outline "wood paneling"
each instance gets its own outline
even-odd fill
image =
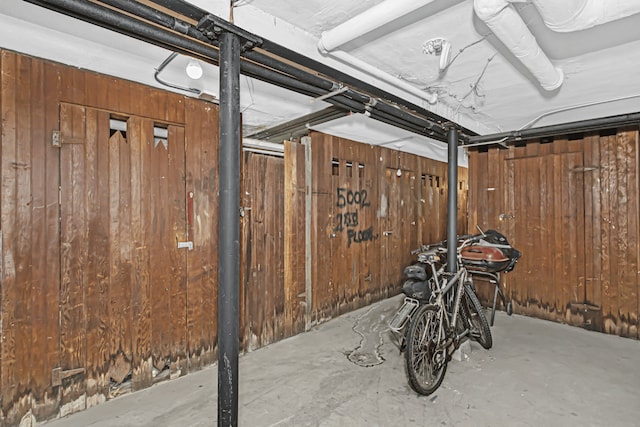
[[[29,411],[39,420],[73,412],[127,390],[142,388],[166,377],[179,375],[213,362],[216,343],[217,178],[217,106],[112,78],[1,50],[0,59],[0,113],[2,119],[0,205],[2,267],[0,271],[0,304],[3,338],[0,342],[0,425],[16,425]],[[168,129],[168,146],[154,145],[154,125]],[[127,132],[110,131],[109,120],[116,117],[127,122]],[[187,249],[177,249],[177,241],[194,240],[193,259],[187,261]],[[195,202],[190,205],[185,195],[187,168]],[[60,130],[62,148],[53,147],[52,131]],[[54,371],[63,373],[62,384],[52,383]],[[193,215],[187,231],[187,210],[191,207]],[[193,151],[187,154],[186,140]],[[191,125],[183,124],[188,115]]]
[[[310,324],[316,323],[399,292],[404,267],[413,261],[410,251],[420,244],[443,240],[446,235],[447,185],[446,164],[379,147],[375,147],[317,133],[312,133],[312,239],[313,292]],[[466,201],[467,182],[467,169],[459,168],[459,200]],[[467,224],[465,211],[460,214],[459,233],[466,233]]]
[[[16,425],[30,411],[39,420],[64,415],[214,362],[217,356],[218,132],[218,106],[129,82],[1,50],[0,107],[2,130],[0,157],[0,219],[2,266],[0,273],[0,305],[3,338],[0,342],[0,425]],[[414,156],[315,133],[309,144],[286,143],[284,158],[245,153],[243,192],[243,274],[240,311],[242,348],[250,350],[305,330],[314,324],[398,292],[403,267],[413,259],[408,252],[420,243],[443,239],[446,229],[446,165]],[[459,201],[464,206],[467,188],[466,170],[460,168]],[[154,136],[154,128],[165,129],[169,137],[163,142]],[[126,130],[111,129],[112,118],[126,122]],[[193,250],[177,249],[178,242],[193,241]],[[53,146],[53,132],[60,130],[61,147]],[[460,209],[460,232],[464,232],[466,213]],[[306,226],[312,238],[306,243]],[[310,202],[310,224],[306,220]]]
[[[285,336],[291,336],[304,331],[306,323],[306,246],[305,241],[306,237],[306,173],[305,146],[295,142],[286,141],[284,145],[285,149],[285,159],[292,159],[284,162],[284,186],[285,190],[284,223],[284,267],[285,315]]]
[[[187,317],[188,349],[192,369],[200,368],[214,362],[217,358],[216,348],[217,334],[218,220],[217,221],[218,203],[218,127],[219,123],[218,106],[186,98],[186,161],[187,221],[189,238],[194,244],[194,250],[188,252]]]
[[[1,299],[2,309],[2,333],[0,377],[2,393],[2,407],[5,418],[9,416],[9,412],[16,402],[19,391],[18,375],[16,363],[16,332],[15,324],[17,304],[16,273],[16,257],[23,255],[16,253],[14,230],[16,230],[15,224],[17,204],[17,147],[18,132],[16,123],[17,107],[16,93],[18,86],[17,56],[2,56],[2,114],[3,126],[2,130],[1,189],[2,205],[0,209],[0,229],[2,233],[2,295]]]
[[[245,265],[243,321],[243,340],[247,350],[255,349],[283,338],[285,334],[285,311],[284,234],[285,230],[284,158],[247,153],[245,157],[246,167],[244,190],[247,197],[245,220],[250,224],[244,239],[247,250],[244,261]]]
[[[470,165],[469,228],[475,227],[476,223],[500,230],[524,254],[513,272],[502,276],[508,297],[513,299],[516,312],[628,337],[638,337],[639,286],[637,268],[640,249],[638,239],[638,131],[621,129],[614,133],[590,134],[581,138],[563,139],[542,143],[534,141],[522,146],[471,153]],[[501,176],[504,186],[498,194],[502,197],[483,197],[488,187],[495,187],[491,180]],[[487,299],[488,293],[481,288],[481,294]],[[504,214],[501,221],[498,212]]]

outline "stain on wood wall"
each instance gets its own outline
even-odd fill
[[[311,133],[312,208],[311,231],[311,279],[313,286],[309,311],[309,323],[313,324],[399,293],[404,267],[414,261],[410,251],[422,243],[436,242],[446,237],[447,183],[447,164],[405,153],[317,133]],[[466,211],[467,169],[459,168],[459,234],[466,234]]]
[[[0,50],[0,111],[2,122],[0,193],[0,336],[0,426],[67,415],[117,396],[213,363],[217,359],[218,106],[107,76]],[[409,252],[420,243],[443,239],[446,228],[446,165],[412,155],[315,133],[306,144],[285,143],[285,159],[245,152],[243,167],[243,262],[240,315],[242,349],[248,351],[303,331],[316,323],[399,292],[403,267],[413,260]],[[466,206],[466,169],[460,169],[460,207]],[[466,225],[465,210],[461,210],[461,233]],[[192,241],[193,251],[177,246]]]
[[[218,106],[144,86],[4,51],[0,55],[1,84],[0,111],[2,115],[0,221],[2,258],[0,304],[0,384],[1,396],[0,425],[15,425],[32,417],[41,420],[81,410],[128,390],[142,388],[164,378],[175,377],[213,362],[216,356],[217,203]],[[176,247],[179,241],[194,241],[194,251]]]
[[[503,276],[508,298],[513,299],[515,312],[627,337],[638,338],[638,322],[640,282],[638,278],[639,242],[638,129],[623,129],[546,142],[533,141],[521,146],[470,153],[469,229],[477,224],[486,229],[493,228],[503,232],[514,246],[524,254],[513,272]],[[485,299],[493,296],[488,287],[483,290]]]
[[[284,236],[285,226],[284,219],[285,197],[284,162],[283,158],[252,153],[245,153],[243,193],[245,197],[243,205],[244,211],[243,223],[245,231],[243,239],[243,261],[244,271],[241,331],[243,348],[249,351],[279,340],[285,337]]]
[[[404,267],[415,260],[410,251],[421,244],[445,239],[447,198],[446,164],[414,155],[316,133],[302,143],[286,142],[284,159],[255,153],[245,153],[243,192],[243,280],[241,312],[242,348],[249,351],[303,331],[313,325],[400,292]],[[459,184],[460,233],[466,233],[466,215],[467,171],[460,167]]]

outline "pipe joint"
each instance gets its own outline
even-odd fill
[[[505,0],[474,0],[474,10],[477,16],[482,20],[486,22],[494,18],[501,13],[503,9],[510,6],[509,2]]]
[[[177,19],[174,19],[174,23],[172,27],[173,30],[186,35],[189,33],[190,25],[184,22]]]

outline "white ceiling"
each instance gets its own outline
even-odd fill
[[[532,3],[518,2],[515,8],[553,65],[562,69],[565,79],[559,89],[546,91],[475,13],[472,0],[435,0],[407,15],[390,21],[340,48],[388,78],[377,77],[348,65],[331,54],[321,54],[316,45],[323,33],[372,8],[384,0],[236,0],[233,12],[234,24],[404,98],[480,134],[484,134],[640,111],[640,13],[583,30],[563,33],[550,30]],[[160,87],[153,77],[154,71],[171,52],[44,9],[19,0],[1,0],[0,5],[0,46],[68,64]],[[245,133],[267,128],[322,109],[330,105],[243,76],[241,94]],[[446,160],[441,143],[432,143],[426,138],[393,129],[358,115],[317,126],[325,132]],[[162,72],[162,78],[176,84],[200,89],[215,95],[218,91],[218,69],[205,63],[205,76],[199,80],[190,80],[183,72],[189,58],[179,57]],[[439,57],[423,53],[423,42],[440,36],[451,42],[451,57],[456,57],[444,73],[439,73]],[[229,0],[192,0],[194,4],[226,19],[230,19]],[[428,103],[429,93],[437,93],[437,103]]]

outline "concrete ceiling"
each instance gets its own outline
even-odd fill
[[[532,74],[478,16],[471,0],[441,0],[414,2],[423,5],[405,16],[390,20],[339,48],[343,54],[320,53],[317,44],[323,33],[373,8],[385,0],[235,0],[232,17],[236,25],[404,98],[480,134],[485,134],[640,111],[640,14],[608,18],[606,23],[577,31],[560,32],[551,30],[533,3],[519,2],[506,6],[515,10],[552,64],[565,74],[560,88],[545,91]],[[171,52],[47,10],[20,0],[3,0],[0,4],[0,46],[29,54],[163,88],[153,77],[154,71]],[[326,108],[329,104],[287,91],[268,84],[242,77],[241,101],[245,134],[250,134]],[[428,138],[389,128],[358,115],[317,126],[325,132],[443,159],[442,143],[432,143]],[[218,69],[204,63],[204,78],[192,81],[183,72],[189,58],[178,56],[162,73],[163,79],[182,86],[199,88],[215,96],[218,91]],[[451,44],[450,58],[445,71],[440,71],[440,56],[425,53],[425,41],[441,37]],[[226,19],[231,19],[230,0],[192,0],[193,4]]]

